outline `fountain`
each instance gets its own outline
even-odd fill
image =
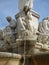
[[[40,23],[38,22],[40,15],[36,12],[33,10],[32,11],[33,5],[33,0],[22,0],[24,1],[19,0],[18,7],[19,5],[19,11],[15,16],[15,18],[16,20],[13,19],[9,16],[6,17],[7,22],[8,20],[9,25],[4,28],[6,29],[2,30],[4,31],[0,30],[0,65],[44,65],[42,64],[46,65],[46,64],[49,65],[47,64],[49,60],[49,58],[48,60],[49,54],[48,56],[49,52],[48,54],[49,50],[49,33],[48,35],[49,30],[46,29],[49,28],[49,22],[48,24],[49,18],[48,17],[44,18],[42,22]],[[45,63],[43,62],[45,61]],[[45,60],[46,59],[46,62]]]

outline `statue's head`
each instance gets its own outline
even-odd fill
[[[48,29],[49,27],[49,17],[45,17],[43,20],[43,21],[47,26]]]
[[[8,22],[10,22],[12,18],[9,16],[6,17],[6,18]]]
[[[42,20],[44,21],[45,20],[49,21],[49,17],[46,17]]]

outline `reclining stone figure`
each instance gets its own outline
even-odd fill
[[[15,29],[17,28],[17,24],[16,21],[9,16],[7,16],[6,18],[7,22],[8,20],[9,26],[11,29],[14,36],[16,37],[16,34]]]
[[[13,44],[17,41],[16,40],[15,34],[16,36],[15,30],[17,25],[16,24],[15,20],[14,20],[9,16],[7,17],[6,18],[9,23],[9,25],[5,27],[4,31],[3,29],[4,36],[4,40],[7,46],[7,49],[11,49]]]
[[[38,53],[45,52],[49,52],[49,18],[47,17],[43,19],[42,22],[39,23],[38,32],[39,30],[38,34],[39,33],[36,44],[35,45],[35,54],[37,52]]]
[[[13,32],[11,28],[8,26],[7,25],[3,31],[4,35],[4,42],[6,43],[6,47],[7,51],[10,51],[10,49],[12,49],[14,42],[15,44],[15,37],[12,32]],[[11,51],[12,52],[12,50]]]
[[[44,48],[48,50],[49,50],[48,45],[49,47],[49,39],[48,41],[49,37],[49,18],[47,17],[43,19],[42,22],[39,23],[39,27],[38,31],[39,29],[39,34],[38,39],[39,43],[42,43]],[[46,46],[48,47],[45,47]]]
[[[48,33],[49,31],[49,18],[47,17],[43,19],[42,22],[39,23],[39,32],[44,33]]]

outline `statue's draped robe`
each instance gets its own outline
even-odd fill
[[[19,10],[22,11],[24,7],[24,6],[28,6],[31,10],[33,6],[33,0],[19,0],[18,5]]]

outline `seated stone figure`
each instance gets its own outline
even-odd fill
[[[48,33],[49,31],[49,18],[47,17],[43,19],[42,22],[39,23],[39,32],[46,33]]]
[[[9,23],[9,25],[5,27],[4,31],[3,29],[4,37],[4,41],[6,42],[7,50],[8,51],[10,51],[10,49],[12,49],[12,46],[15,42],[16,40],[15,35],[17,34],[15,32],[16,24],[15,20],[14,20],[9,16],[7,17],[6,18]],[[11,51],[12,52],[12,50]]]
[[[9,28],[10,31],[9,31],[12,35],[13,33],[13,35],[16,39],[17,33],[16,35],[15,29],[17,28],[17,24],[16,21],[9,16],[6,17],[7,22],[8,20],[9,26],[6,27]],[[7,30],[8,30],[8,29],[7,28]]]
[[[43,19],[42,22],[39,23],[39,27],[38,28],[40,35],[38,37],[38,41],[44,44],[45,43],[47,43],[48,35],[46,34],[49,34],[49,18],[47,17]]]

